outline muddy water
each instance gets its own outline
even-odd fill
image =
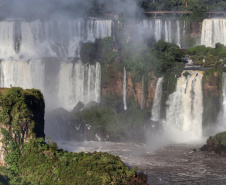
[[[173,184],[190,184],[213,185],[221,185],[226,184],[226,156],[223,156],[212,153],[208,153],[204,152],[198,150],[202,146],[199,144],[179,144],[167,146],[160,149],[154,152],[148,152],[147,148],[145,144],[125,143],[99,142],[86,142],[82,143],[74,142],[58,142],[58,147],[73,152],[87,151],[91,152],[96,151],[101,151],[108,152],[112,154],[120,156],[123,161],[130,167],[137,167],[147,175],[148,179],[148,184],[152,185]],[[197,149],[197,151],[192,150]]]

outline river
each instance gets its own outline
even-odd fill
[[[181,185],[184,184],[219,185],[226,184],[226,156],[200,151],[199,152],[199,148],[203,145],[199,143],[193,144],[174,144],[163,147],[159,149],[154,152],[149,152],[148,148],[145,144],[127,143],[105,142],[98,142],[94,141],[86,142],[77,142],[59,141],[58,144],[59,148],[73,152],[78,152],[85,151],[90,152],[97,151],[108,152],[115,155],[119,156],[129,167],[138,167],[140,172],[144,172],[147,176],[149,185],[179,184]]]

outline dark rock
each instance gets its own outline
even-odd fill
[[[77,112],[82,110],[83,108],[84,110],[84,104],[82,102],[78,102],[76,106],[73,108],[72,112]]]
[[[147,185],[147,179],[145,174],[143,173],[139,173],[141,174],[134,176],[136,177],[133,177],[132,181],[127,184],[129,185]]]

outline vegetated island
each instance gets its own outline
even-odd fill
[[[52,142],[45,143],[44,138],[44,115],[45,107],[44,98],[41,92],[34,89],[24,90],[21,88],[0,88],[0,126],[1,130],[0,155],[0,184],[70,184],[123,184],[146,184],[146,176],[142,173],[138,175],[137,172],[138,168],[130,169],[121,161],[119,157],[104,152],[84,153],[86,152],[75,153],[59,150],[56,143]]]
[[[219,133],[214,136],[210,136],[207,140],[205,145],[200,148],[201,151],[206,151],[210,152],[214,151],[215,153],[222,154],[226,154],[226,132],[222,132],[220,133]]]

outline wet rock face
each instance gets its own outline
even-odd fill
[[[127,76],[126,89],[127,99],[134,99],[139,107],[145,106],[142,108],[145,108],[150,109],[153,101],[154,99],[156,85],[157,79],[152,71],[150,74],[149,72],[147,81],[143,84],[141,79],[138,81],[134,82],[133,79],[134,75],[130,72],[127,72]],[[111,74],[115,74],[114,77],[110,77],[102,83],[102,94],[103,98],[106,98],[110,96],[114,99],[122,104],[123,90],[123,74],[121,71],[120,73],[118,68],[112,68],[108,75],[109,77]]]
[[[226,132],[221,132],[223,133],[220,133],[214,136],[209,137],[209,139],[207,140],[205,145],[200,148],[201,151],[206,151],[211,152],[213,151],[219,154],[226,154]]]

